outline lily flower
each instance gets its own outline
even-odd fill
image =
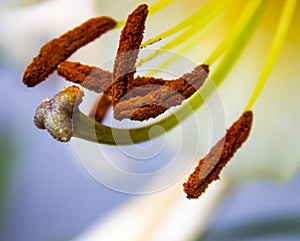
[[[79,241],[120,239],[125,240],[167,240],[176,227],[176,237],[171,236],[173,240],[188,240],[203,230],[215,203],[228,187],[245,180],[270,177],[281,180],[287,180],[295,174],[300,164],[297,138],[300,133],[298,126],[299,121],[297,81],[296,70],[300,67],[297,60],[300,53],[300,36],[297,25],[299,21],[300,5],[297,0],[276,1],[256,0],[247,1],[227,0],[222,1],[212,0],[198,2],[176,0],[178,1],[159,1],[150,7],[149,23],[146,24],[145,41],[141,45],[144,49],[135,67],[148,76],[168,78],[175,75],[177,77],[192,67],[192,63],[210,65],[209,79],[196,93],[181,105],[171,110],[162,117],[143,124],[128,121],[118,122],[110,116],[102,124],[94,121],[82,112],[73,112],[73,143],[85,168],[98,181],[104,185],[117,191],[133,194],[148,194],[133,198],[133,200],[75,240]],[[222,181],[213,184],[199,200],[186,200],[182,190],[182,182],[187,179],[187,173],[194,169],[197,163],[224,134],[225,130],[245,111],[254,111],[255,120],[249,140],[222,173]],[[107,55],[110,51],[106,51],[99,59],[105,59],[98,67],[111,67],[113,61]],[[124,21],[112,12],[113,17],[118,20],[113,32],[124,26]],[[102,42],[103,46],[110,45],[113,52],[115,46],[112,42],[114,34]],[[146,159],[153,164],[146,167],[139,162]],[[115,230],[116,225],[124,229]],[[82,102],[84,107],[90,104]],[[137,226],[132,230],[132,224]],[[160,163],[167,157],[167,161]]]

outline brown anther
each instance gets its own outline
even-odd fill
[[[143,76],[136,76],[131,83],[131,89],[128,89],[128,93],[124,96],[122,97],[122,101],[140,96],[144,96],[153,91],[156,90],[165,84],[167,81],[162,79],[162,78],[147,77]]]
[[[116,21],[111,18],[107,17],[99,17],[90,19],[74,29],[67,32],[59,37],[52,40],[45,44],[40,50],[38,55],[34,58],[30,64],[26,69],[23,77],[23,81],[28,87],[32,87],[38,84],[44,80],[56,69],[58,65],[72,55],[76,50],[97,38],[107,31],[111,29],[116,25]]]
[[[247,111],[226,131],[226,135],[218,142],[215,145],[204,158],[200,160],[198,165],[193,172],[189,177],[187,182],[183,184],[184,190],[187,194],[187,198],[192,199],[198,198],[201,194],[205,192],[210,183],[218,179],[222,169],[223,169],[236,152],[246,140],[250,132],[252,124],[253,116],[252,111]]]
[[[138,55],[141,42],[142,42],[145,25],[145,21],[148,14],[148,7],[145,3],[137,7],[128,17],[125,25],[122,30],[119,42],[119,46],[117,52],[114,64],[113,72],[112,99],[113,107],[115,107],[118,102],[128,91],[132,89],[131,84],[135,74],[136,70],[135,65]]]
[[[65,79],[74,83],[82,85],[85,89],[91,90],[97,93],[107,92],[112,80],[112,73],[110,72],[94,66],[85,65],[78,62],[63,61],[65,62],[60,63],[57,69],[59,75],[65,78]]]
[[[101,123],[105,117],[111,105],[112,101],[110,96],[105,93],[103,93],[100,97],[99,99],[92,110],[91,111],[89,115],[89,117],[93,118],[97,121]]]
[[[59,75],[63,77],[67,80],[80,85],[89,90],[93,91],[97,93],[106,93],[112,96],[111,92],[112,78],[112,73],[110,72],[94,66],[85,65],[78,62],[65,61],[60,63],[57,69]],[[139,95],[143,95],[151,90],[150,85],[162,85],[166,82],[162,79],[158,78],[138,76],[131,81],[131,89],[128,89],[129,92],[138,87],[145,86],[130,94]]]
[[[114,112],[114,117],[120,120],[126,118],[133,120],[143,121],[152,118],[156,117],[164,112],[172,106],[180,105],[184,99],[188,98],[193,94],[202,86],[208,75],[209,71],[209,66],[203,64],[198,66],[190,73],[184,74],[181,78],[171,81],[165,81],[164,85],[150,92],[144,96],[140,96],[119,102],[115,107]]]

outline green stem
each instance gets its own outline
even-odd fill
[[[80,112],[75,112],[73,117],[74,131],[73,135],[76,137],[97,143],[112,145],[128,145],[141,142],[146,141],[161,135],[177,126],[181,122],[190,116],[195,111],[204,104],[204,103],[222,82],[240,56],[251,37],[256,27],[265,6],[266,1],[261,1],[261,2],[256,12],[250,17],[247,25],[242,29],[234,46],[231,46],[227,53],[217,67],[212,73],[210,78],[206,81],[205,85],[173,113],[167,116],[163,119],[143,127],[130,129],[122,129],[109,127],[94,121],[95,120],[89,118]],[[155,126],[160,126],[161,128],[152,129]],[[151,138],[149,132],[151,130]]]

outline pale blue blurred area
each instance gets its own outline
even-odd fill
[[[300,194],[299,190],[300,182],[300,172],[294,178],[287,183],[278,183],[266,180],[249,183],[240,186],[229,192],[217,209],[210,223],[208,232],[206,237],[198,240],[205,241],[233,241],[238,240],[269,241],[296,241],[300,240]]]
[[[15,241],[21,240],[34,241],[68,240],[88,226],[97,218],[104,215],[113,207],[128,198],[128,196],[109,190],[92,179],[79,164],[75,162],[69,144],[62,144],[52,139],[46,131],[39,130],[33,126],[33,116],[36,106],[44,98],[57,92],[57,85],[54,77],[39,87],[32,89],[27,88],[22,82],[23,69],[17,67],[7,59],[1,60],[0,73],[2,86],[0,92],[0,104],[1,135],[8,132],[13,138],[11,143],[15,158],[11,160],[1,159],[1,168],[12,165],[5,161],[13,161],[13,167],[10,171],[8,185],[9,189],[5,191],[6,200],[5,211],[0,217],[5,219],[4,230],[1,234],[0,240]]]

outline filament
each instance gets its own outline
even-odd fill
[[[286,0],[279,20],[279,24],[275,33],[274,39],[270,47],[264,66],[258,80],[255,88],[246,107],[246,110],[250,110],[253,106],[262,91],[262,90],[266,83],[271,71],[275,64],[288,32],[291,21],[296,8],[297,0]]]
[[[228,34],[227,34],[223,40],[207,59],[205,62],[206,64],[211,65],[227,50],[232,46],[234,46],[238,38],[241,34],[241,33],[246,26],[253,15],[257,10],[261,4],[262,0],[252,0],[250,1],[249,1],[239,18],[237,19],[236,23]]]
[[[163,33],[154,39],[159,39],[168,36],[172,34],[177,33],[178,29],[180,30],[185,25],[190,23],[190,18],[194,20],[196,15],[199,19],[187,29],[175,38],[157,50],[153,53],[147,56],[136,63],[136,66],[139,66],[148,61],[156,57],[166,50],[170,50],[184,42],[193,36],[202,29],[209,23],[215,19],[218,15],[224,11],[225,6],[229,4],[231,0],[224,0],[217,5],[213,8],[208,11],[207,6],[205,6],[195,13],[195,15],[183,21],[178,28],[176,27],[173,28],[165,34]]]
[[[167,6],[174,2],[174,0],[160,0],[150,6],[149,7],[149,16],[161,10]],[[125,25],[126,19],[124,19],[119,21],[118,21],[116,26],[114,27],[117,28],[121,27]]]

